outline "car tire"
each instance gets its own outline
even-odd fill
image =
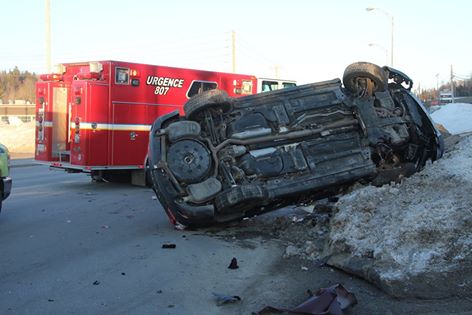
[[[366,62],[357,62],[348,66],[345,70],[343,76],[343,83],[346,89],[351,93],[357,96],[361,95],[366,88],[368,89],[367,93],[372,94],[376,92],[380,92],[385,91],[388,82],[388,78],[386,72],[380,67],[374,64]],[[366,82],[368,80],[373,84],[370,86],[363,86],[362,82]]]
[[[212,107],[221,108],[225,113],[231,109],[231,102],[232,100],[225,91],[221,90],[213,89],[197,94],[188,100],[184,105],[185,117],[190,120],[195,120],[199,113],[208,108]]]

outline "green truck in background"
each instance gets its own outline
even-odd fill
[[[9,173],[10,169],[10,157],[8,149],[4,145],[0,144],[0,179],[1,177],[0,186],[0,212],[1,210],[3,201],[10,195],[12,184],[12,180]]]

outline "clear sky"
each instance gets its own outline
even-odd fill
[[[231,30],[236,32],[236,72],[274,77],[277,69],[280,77],[298,80],[301,84],[342,76],[345,66],[356,61],[370,61],[384,66],[389,58],[385,53],[390,53],[390,18],[380,10],[366,11],[367,6],[379,8],[394,17],[394,67],[406,73],[423,88],[436,87],[438,73],[439,83],[449,80],[450,64],[454,66],[454,73],[469,77],[472,72],[472,42],[470,33],[472,29],[472,1],[462,0],[437,1],[407,0],[386,1],[380,0],[324,0],[222,0],[218,1],[204,0],[51,0],[52,32],[52,63],[109,59],[231,72]],[[42,73],[46,72],[45,49],[45,0],[0,0],[1,23],[0,70],[6,70],[17,66],[21,69]]]

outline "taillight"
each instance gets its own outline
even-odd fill
[[[43,126],[44,120],[44,114],[42,110],[43,109],[40,109],[37,114],[37,120],[38,136],[38,140],[40,141],[44,140]]]
[[[74,143],[78,144],[80,141],[80,118],[78,117],[76,117],[74,122],[75,124],[74,142]]]
[[[77,117],[75,119],[75,133],[78,134],[80,130],[80,119],[81,118]]]

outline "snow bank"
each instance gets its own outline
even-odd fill
[[[0,124],[0,143],[6,145],[10,152],[15,153],[34,153],[35,122],[25,123],[21,123],[16,120],[15,124]]]
[[[330,256],[329,263],[335,266],[370,280],[389,293],[395,296],[411,296],[427,298],[472,294],[472,211],[472,136],[461,140],[455,151],[447,152],[443,158],[399,184],[387,185],[380,188],[369,186],[354,191],[340,198],[336,211],[330,223],[330,231],[325,255]],[[453,109],[466,104],[456,104]]]
[[[435,110],[431,115],[433,119],[436,123],[442,124],[451,134],[456,134],[468,132],[472,132],[472,104],[464,103],[453,103],[439,106],[439,109]]]

